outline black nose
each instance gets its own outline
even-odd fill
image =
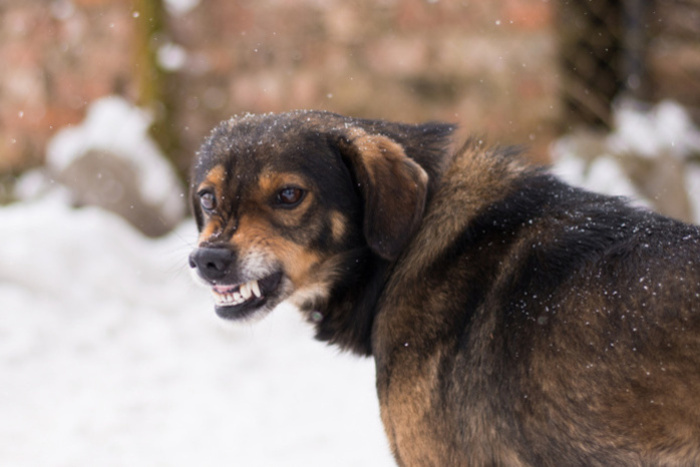
[[[205,279],[214,282],[222,279],[228,275],[235,260],[235,253],[231,250],[227,248],[214,248],[205,247],[198,248],[191,253],[189,257],[189,261],[190,267],[197,269],[200,276]]]

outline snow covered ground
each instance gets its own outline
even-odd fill
[[[197,236],[191,220],[163,239],[147,239],[122,219],[98,208],[71,209],[65,191],[51,186],[35,189],[47,180],[36,173],[21,185],[35,199],[0,208],[0,467],[105,466],[393,466],[379,418],[372,361],[347,355],[312,339],[311,330],[293,310],[280,310],[256,325],[222,322],[215,315],[208,291],[196,287],[190,279],[186,260]],[[632,113],[622,121],[606,148],[645,139],[665,150],[700,151],[700,133],[671,110],[665,114],[658,109],[651,114]],[[592,164],[582,163],[564,142],[557,146],[557,170],[573,183],[619,194],[637,196],[613,158],[604,155]],[[700,175],[687,182],[700,200]],[[53,150],[60,155],[67,145],[54,142]],[[164,180],[164,175],[144,174],[146,180]]]
[[[392,465],[379,419],[372,362],[342,354],[312,339],[310,330],[291,310],[280,312],[254,326],[221,322],[215,315],[208,292],[193,285],[185,261],[194,240],[195,226],[189,222],[163,240],[147,240],[118,217],[95,208],[72,210],[56,196],[36,202],[17,204],[0,210],[0,466],[321,466]]]

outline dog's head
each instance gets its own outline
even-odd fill
[[[267,312],[285,300],[308,311],[321,308],[328,302],[338,281],[345,280],[360,250],[389,262],[398,256],[420,223],[432,179],[439,173],[446,136],[453,130],[451,126],[442,124],[406,125],[346,118],[331,113],[306,111],[275,115],[244,116],[224,122],[215,128],[200,150],[193,168],[191,188],[191,201],[200,234],[197,247],[188,259],[196,277],[213,291],[217,313],[222,317],[238,319]]]

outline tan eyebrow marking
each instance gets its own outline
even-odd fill
[[[214,188],[218,198],[221,194],[223,189],[223,183],[226,177],[226,171],[223,165],[219,164],[212,168],[206,176],[204,180],[198,187],[198,191],[207,188]]]
[[[298,175],[293,173],[273,172],[266,172],[261,174],[258,180],[258,185],[261,192],[265,195],[269,195],[273,193],[277,190],[292,185],[305,189],[307,188],[303,178]]]

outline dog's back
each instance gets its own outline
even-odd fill
[[[700,233],[698,228],[627,206],[623,201],[574,189],[539,170],[528,169],[503,151],[484,151],[472,144],[456,159],[427,210],[424,223],[395,271],[376,324],[378,382],[383,418],[401,464],[418,465],[700,465],[700,277],[696,263],[700,260]]]

